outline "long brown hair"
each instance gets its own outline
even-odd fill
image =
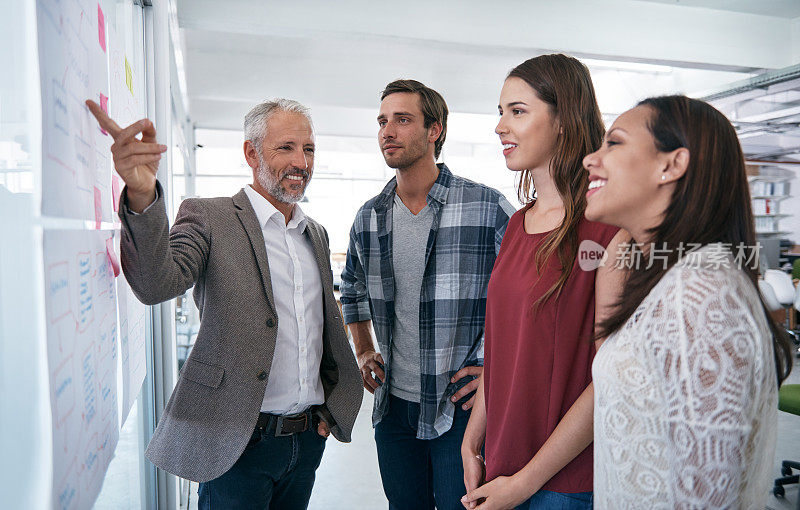
[[[549,54],[532,58],[515,67],[508,76],[522,79],[534,90],[539,98],[550,106],[561,128],[549,171],[564,205],[565,215],[559,227],[545,237],[536,256],[537,271],[541,274],[542,268],[553,255],[557,254],[561,273],[556,283],[533,304],[535,308],[554,295],[558,295],[568,279],[577,256],[579,242],[577,227],[584,216],[588,178],[582,163],[584,156],[600,148],[605,129],[588,68],[575,58],[560,54]],[[532,175],[529,169],[520,173],[517,190],[521,203],[529,203],[535,200]]]
[[[604,337],[620,329],[664,275],[680,258],[680,247],[692,244],[726,243],[734,252],[739,246],[756,247],[756,238],[743,153],[734,128],[724,115],[705,102],[683,96],[667,96],[647,99],[638,104],[652,110],[648,127],[653,136],[656,148],[662,152],[670,152],[680,148],[688,148],[690,156],[686,173],[676,183],[676,187],[661,224],[648,230],[648,245],[666,249],[667,264],[651,264],[645,269],[634,269],[628,273],[620,298],[610,316],[600,323],[597,337]],[[758,290],[756,269],[749,264],[744,264],[744,270],[758,294],[772,334],[778,384],[787,377],[791,369],[791,349],[788,336],[771,318]]]

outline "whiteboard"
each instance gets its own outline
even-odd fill
[[[117,392],[118,337],[116,281],[107,251],[113,240],[113,232],[93,230],[52,230],[44,232],[45,297],[47,322],[47,346],[53,438],[53,508],[65,509],[90,507],[98,495],[119,436]]]
[[[121,418],[120,423],[124,423],[139,392],[146,373],[145,344],[145,328],[146,308],[134,295],[127,282],[122,276],[117,279],[118,291],[118,309],[121,356],[119,385],[122,389],[120,414]],[[108,24],[106,31],[108,38],[109,64],[109,86],[110,90],[109,113],[121,126],[129,125],[144,116],[145,105],[135,65],[127,54],[124,41],[112,24]],[[111,205],[115,229],[119,230],[120,225],[118,216],[119,198],[123,185],[121,178],[112,168],[110,174],[111,184]],[[119,242],[120,236],[116,236],[115,253],[119,255],[120,249]]]
[[[43,221],[41,252],[42,260],[47,388],[50,412],[51,461],[49,507],[66,510],[91,507],[98,496],[118,442],[120,430],[142,386],[146,373],[146,307],[136,299],[120,271],[118,210],[122,181],[113,169],[110,147],[113,139],[99,127],[83,102],[92,98],[121,123],[127,124],[144,116],[145,102],[141,62],[126,51],[142,44],[140,35],[131,36],[125,17],[111,0],[35,0],[41,103],[41,145],[40,214]]]
[[[40,75],[42,102],[42,215],[48,216],[76,218],[95,221],[98,229],[102,221],[111,222],[111,191],[110,136],[99,128],[83,103],[91,98],[107,110],[109,94],[105,16],[99,3],[88,0],[37,0],[37,11]]]

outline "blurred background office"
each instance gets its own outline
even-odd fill
[[[455,173],[499,189],[518,207],[513,174],[506,169],[495,127],[499,92],[508,70],[536,54],[562,52],[577,56],[589,67],[606,125],[642,98],[678,92],[710,101],[733,121],[748,159],[756,226],[762,246],[761,272],[773,271],[763,285],[775,292],[774,311],[788,329],[796,329],[796,280],[800,274],[800,116],[800,0],[509,0],[505,2],[409,0],[389,3],[356,0],[283,2],[254,0],[61,0],[60,4],[102,9],[104,21],[121,43],[130,102],[128,120],[149,116],[169,150],[159,170],[171,218],[185,197],[231,196],[253,179],[242,153],[244,115],[254,103],[273,97],[293,98],[311,107],[317,138],[316,170],[301,207],[329,231],[335,280],[341,271],[354,212],[393,176],[378,150],[376,117],[382,88],[395,78],[414,78],[443,93],[451,113],[441,160]],[[0,202],[0,363],[0,383],[3,449],[13,452],[1,467],[13,509],[60,505],[57,496],[44,501],[34,493],[52,491],[52,433],[45,337],[41,232],[49,228],[89,229],[93,226],[53,217],[39,207],[42,194],[42,80],[40,46],[42,0],[4,0],[0,28]],[[196,485],[155,469],[144,457],[144,449],[198,332],[199,317],[189,292],[173,301],[146,309],[144,328],[146,375],[133,394],[131,411],[118,420],[119,440],[94,508],[196,508]],[[311,508],[385,508],[369,417],[372,401],[368,394],[349,446],[329,441],[312,497]],[[774,477],[780,477],[782,459],[800,459],[800,417],[781,412]],[[766,508],[794,508],[798,484],[788,484],[780,498],[764,494]],[[789,382],[800,382],[797,369]]]

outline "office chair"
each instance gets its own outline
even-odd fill
[[[800,285],[798,285],[795,292],[795,296],[794,307],[797,312],[800,312]]]
[[[764,280],[771,285],[778,300],[784,308],[792,306],[795,300],[795,288],[790,275],[782,271],[773,269],[767,269],[764,274]]]
[[[758,282],[759,290],[767,308],[770,312],[774,312],[782,308],[782,304],[778,299],[772,285],[764,279],[759,279]]]
[[[784,327],[795,345],[800,345],[800,339],[797,334],[792,328],[792,323],[790,314],[793,313],[792,308],[797,308],[800,290],[795,289],[792,278],[788,273],[778,270],[768,269],[764,275],[764,281],[772,287],[776,298],[779,303],[781,308],[786,312],[784,323]],[[795,353],[800,357],[800,349]]]
[[[800,461],[782,460],[781,471],[782,477],[774,480],[773,495],[776,497],[785,497],[785,485],[800,483],[800,474],[793,474],[793,470],[800,470]],[[799,416],[800,416],[800,384],[788,384],[781,387],[779,393],[779,410]],[[797,509],[800,510],[800,493],[798,493]]]
[[[796,322],[795,326],[795,330],[791,332],[794,341],[797,346],[798,344],[797,356],[800,357],[800,323]],[[796,313],[795,317],[800,319],[800,285],[798,285],[795,290],[795,299],[793,305]]]

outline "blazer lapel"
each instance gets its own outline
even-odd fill
[[[257,263],[267,299],[268,305],[275,314],[274,300],[269,269],[268,259],[266,249],[263,233],[252,205],[244,190],[240,190],[237,194],[232,197],[234,204],[237,209],[237,215],[245,230],[249,238]]]
[[[315,260],[318,267],[322,283],[324,296],[333,295],[333,290],[332,285],[327,276],[327,271],[330,267],[330,261],[327,254],[327,249],[320,233],[315,225],[310,221],[308,221],[306,231],[311,241],[315,256]]]

